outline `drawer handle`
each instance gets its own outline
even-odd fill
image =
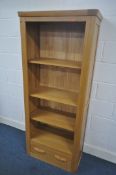
[[[60,155],[55,155],[54,157],[58,160],[63,161],[61,162],[66,162],[67,160],[68,159],[58,156]]]
[[[45,150],[35,147],[34,146],[34,150],[40,153],[45,153]]]

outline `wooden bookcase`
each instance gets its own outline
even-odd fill
[[[98,10],[75,10],[73,11],[55,11],[33,12],[19,12],[21,27],[22,50],[23,64],[24,90],[25,111],[26,119],[26,134],[27,152],[31,155],[37,158],[72,172],[76,171],[81,157],[86,123],[86,119],[89,101],[94,64],[97,43],[100,24],[102,17]]]

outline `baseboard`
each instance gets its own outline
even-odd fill
[[[0,117],[0,123],[2,123],[16,128],[24,131],[25,129],[25,124],[22,122],[21,122],[11,119],[1,116]]]
[[[88,144],[85,143],[84,146],[83,152],[84,150],[84,152],[95,156],[105,160],[109,161],[113,163],[116,163],[116,153],[114,152],[109,151],[96,146]]]

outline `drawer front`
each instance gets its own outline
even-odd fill
[[[32,146],[31,144],[31,155],[39,159],[52,164],[59,167],[70,171],[71,169],[71,158],[63,153],[59,152],[55,150],[53,150],[45,146],[41,145],[37,145],[33,144]]]
[[[48,160],[48,156],[49,156],[47,151],[43,146],[39,145],[40,146],[34,145],[32,145],[31,148],[31,153],[35,155],[33,156],[35,156],[40,159],[43,160]]]

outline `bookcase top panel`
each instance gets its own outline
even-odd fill
[[[101,20],[102,20],[102,16],[99,10],[97,9],[86,9],[82,10],[66,10],[62,11],[64,10],[58,11],[22,11],[18,12],[19,17],[52,17],[67,16],[96,16]]]

